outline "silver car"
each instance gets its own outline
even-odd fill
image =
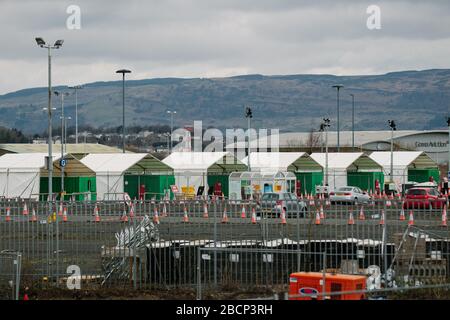
[[[350,186],[344,186],[346,187],[341,187],[334,191],[335,192],[330,192],[330,200],[332,204],[337,203],[368,203],[370,200],[370,196],[359,188]]]

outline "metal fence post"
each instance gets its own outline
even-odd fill
[[[201,284],[201,249],[199,246],[197,254],[197,300],[201,300],[202,299]]]

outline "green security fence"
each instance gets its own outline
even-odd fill
[[[434,181],[438,183],[439,183],[440,179],[440,174],[439,169],[435,168],[430,168],[426,169],[409,169],[408,172],[408,181],[412,181],[420,183],[423,182],[428,182],[430,179],[430,177],[433,177]]]
[[[73,195],[77,201],[89,200],[85,193],[91,193],[90,200],[96,200],[96,177],[64,177],[64,187],[66,194],[63,200],[70,200]],[[57,194],[61,192],[61,177],[52,177],[52,192]],[[48,177],[40,177],[40,193],[44,194],[48,193]],[[43,201],[47,200],[47,195],[41,195],[39,200]]]
[[[316,192],[315,187],[323,184],[323,180],[324,176],[323,172],[299,172],[295,173],[298,182],[299,180],[300,182],[300,191],[303,195],[307,192],[309,194],[315,194]]]
[[[375,191],[375,181],[378,180],[380,186],[384,186],[384,174],[381,172],[347,172],[347,184],[350,186],[358,187],[363,190],[370,191],[370,190]]]
[[[169,189],[170,191],[170,186],[175,184],[175,177],[172,175],[124,175],[124,191],[127,192],[132,199],[139,199],[139,185],[145,185],[146,199],[150,199],[154,197],[158,200],[163,198],[165,190]],[[173,197],[172,192],[171,194],[171,200]]]

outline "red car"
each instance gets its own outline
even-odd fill
[[[446,202],[446,199],[440,192],[433,188],[414,187],[408,190],[406,194],[405,201],[402,207],[406,209],[421,208],[442,208]]]

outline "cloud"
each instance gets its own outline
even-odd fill
[[[53,80],[57,84],[74,84],[117,79],[115,68],[124,67],[132,69],[134,78],[161,77],[217,77],[251,73],[276,74],[321,73],[352,74],[376,74],[392,71],[410,69],[447,68],[450,48],[450,2],[442,0],[427,2],[411,0],[377,1],[373,2],[381,7],[382,29],[376,32],[366,29],[366,8],[373,1],[349,0],[345,1],[267,0],[207,0],[93,1],[81,0],[75,1],[35,0],[22,1],[2,0],[0,4],[0,40],[3,45],[0,57],[0,68],[10,76],[0,78],[0,94],[27,87],[46,86],[46,52],[35,45],[33,37],[40,36],[51,42],[62,37],[65,41],[62,49],[54,52]],[[72,4],[80,5],[82,14],[82,30],[68,30],[65,25],[67,17],[66,8]]]

